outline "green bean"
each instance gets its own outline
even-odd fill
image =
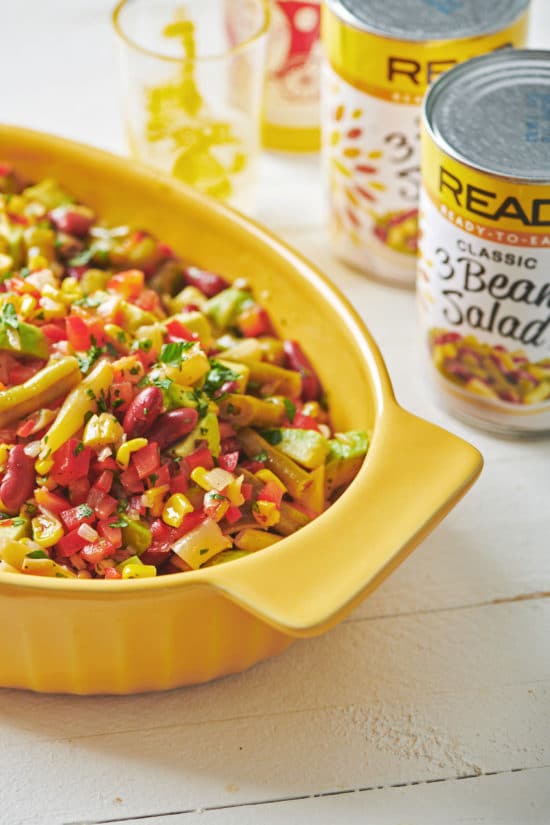
[[[267,465],[283,483],[292,497],[299,499],[307,488],[313,483],[311,475],[300,467],[291,459],[272,446],[254,430],[246,428],[238,432],[238,438],[245,452],[250,459],[261,453],[265,453]]]
[[[285,407],[250,396],[235,393],[229,394],[219,401],[219,416],[237,426],[243,426],[252,425],[262,427],[274,427],[281,423],[285,415]]]

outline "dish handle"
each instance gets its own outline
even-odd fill
[[[283,542],[238,562],[209,568],[208,582],[230,599],[278,630],[295,637],[315,636],[333,626],[393,571],[453,507],[475,481],[483,465],[481,454],[468,443],[435,425],[406,412],[392,402],[377,423],[375,437],[361,471],[342,497],[319,518]]]

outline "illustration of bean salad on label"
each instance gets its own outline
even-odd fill
[[[53,179],[30,183],[9,165],[0,165],[0,572],[62,578],[136,579],[189,571],[237,559],[276,544],[320,515],[346,488],[361,468],[370,440],[364,431],[334,432],[325,391],[299,341],[278,339],[268,314],[242,277],[230,283],[221,275],[185,264],[171,249],[148,232],[126,226],[108,226]]]

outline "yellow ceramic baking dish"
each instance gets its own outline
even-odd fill
[[[281,334],[299,338],[313,359],[329,395],[334,421],[338,429],[363,428],[373,431],[372,447],[361,471],[344,495],[320,518],[276,546],[231,563],[193,572],[132,581],[63,580],[0,574],[0,685],[72,693],[129,693],[197,683],[242,670],[287,648],[293,638],[319,635],[339,621],[408,555],[473,483],[483,465],[480,454],[464,441],[402,410],[396,403],[382,357],[361,320],[329,282],[301,257],[247,219],[127,160],[50,136],[11,127],[0,127],[0,160],[10,162],[31,178],[55,177],[107,220],[149,228],[187,259],[232,278],[243,276],[250,280]]]

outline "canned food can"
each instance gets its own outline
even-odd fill
[[[550,51],[505,51],[480,57],[456,67],[435,83],[426,97],[423,117],[421,221],[417,293],[431,376],[443,405],[461,417],[509,435],[550,432]]]
[[[272,20],[268,52],[268,62],[265,89],[264,115],[262,125],[262,142],[266,148],[294,152],[319,151],[321,142],[320,115],[320,78],[321,56],[320,31],[320,0],[272,0]]]
[[[523,46],[526,37],[529,0],[341,0],[326,0],[322,25],[325,60],[322,83],[323,166],[328,198],[331,244],[336,255],[367,274],[402,285],[414,286],[418,239],[418,203],[420,183],[420,126],[422,98],[431,81],[456,64],[479,54],[509,46]]]

